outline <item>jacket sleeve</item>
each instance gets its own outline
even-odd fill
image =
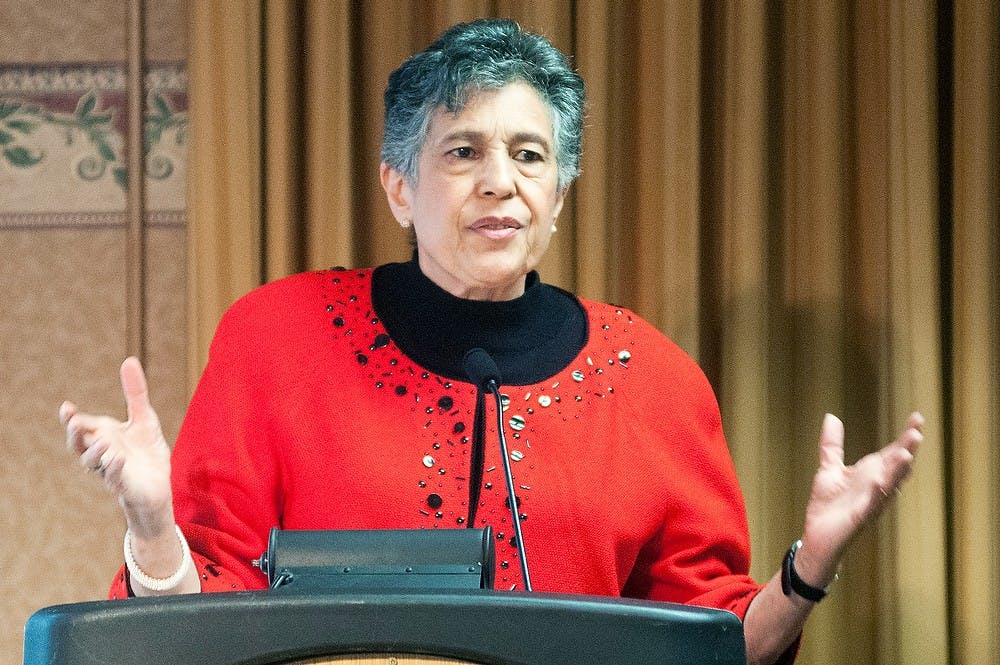
[[[640,383],[658,386],[657,390],[637,391],[633,412],[647,414],[643,427],[644,436],[651,437],[663,451],[661,462],[674,478],[665,496],[661,528],[643,548],[623,593],[640,597],[727,610],[744,619],[750,605],[763,586],[750,577],[750,539],[744,499],[723,431],[721,415],[713,389],[701,369],[672,342],[650,328],[645,337],[656,341],[656,349],[648,350],[658,361],[647,365],[649,374],[637,379]],[[793,663],[798,647],[797,641],[779,661],[780,665]]]
[[[245,590],[245,586],[240,578],[230,572],[223,569],[202,555],[192,551],[194,563],[200,579],[202,592],[215,592]],[[129,581],[128,569],[123,565],[113,580],[108,595],[108,600],[115,600],[134,596]]]

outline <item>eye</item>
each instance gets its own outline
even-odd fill
[[[474,152],[473,148],[466,146],[455,148],[448,153],[461,159],[468,159],[474,157]]]
[[[515,156],[519,161],[528,162],[528,163],[539,162],[544,160],[543,156],[539,153],[528,149],[521,149]]]

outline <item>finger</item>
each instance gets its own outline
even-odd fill
[[[59,412],[60,423],[64,426],[68,425],[69,422],[73,415],[77,412],[77,408],[75,404],[69,401],[65,401],[60,405]]]
[[[844,458],[844,426],[841,420],[832,414],[825,414],[820,432],[820,466],[842,466]]]
[[[884,480],[881,486],[884,494],[897,490],[912,471],[915,458],[909,450],[901,447],[896,447],[883,456]]]
[[[66,426],[66,435],[67,433],[66,445],[68,449],[78,455],[84,453],[90,445],[87,440],[87,437],[93,435],[96,429],[96,424],[93,419],[84,414],[74,413],[68,420]]]
[[[142,423],[148,418],[151,411],[148,395],[148,386],[141,363],[137,358],[129,356],[123,363],[120,370],[121,383],[127,407],[128,421]]]
[[[912,454],[915,454],[919,448],[920,444],[923,440],[923,434],[921,428],[923,424],[922,418],[916,421],[912,416],[907,423],[907,427],[889,447],[895,447],[902,448],[908,451]]]
[[[108,442],[102,439],[97,439],[80,455],[79,460],[80,465],[88,470],[99,470],[103,465],[103,458],[108,451],[109,447]]]
[[[115,455],[109,452],[102,459],[102,463],[100,471],[106,487],[111,491],[115,492],[120,491],[122,470],[125,463],[124,455]]]
[[[913,412],[908,417],[906,426],[909,430],[909,428],[917,429],[918,431],[922,431],[923,425],[925,424],[925,420],[921,413],[917,412]]]
[[[83,435],[80,429],[76,427],[71,416],[65,423],[66,433],[66,445],[67,449],[78,454],[82,453],[86,449],[82,444]]]

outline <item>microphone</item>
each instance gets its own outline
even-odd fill
[[[502,401],[499,391],[501,376],[495,360],[482,348],[473,348],[466,352],[463,359],[463,367],[468,378],[480,391],[493,393],[496,403],[497,425],[501,454],[501,458],[508,494],[508,501],[525,589],[527,591],[532,591],[528,569],[524,541],[522,537],[513,477],[507,446],[504,427]]]
[[[501,381],[499,369],[494,359],[484,350],[480,348],[473,348],[466,352],[463,358],[463,367],[470,381],[479,388],[487,392],[491,392],[490,382],[494,387],[499,385]]]

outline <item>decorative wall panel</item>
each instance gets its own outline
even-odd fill
[[[119,66],[0,66],[0,150],[0,222],[4,227],[78,223],[103,225],[118,222],[125,209],[126,167],[124,137],[126,133],[125,71]],[[182,66],[158,66],[146,74],[146,88],[149,92],[145,123],[144,163],[147,182],[145,202],[153,223],[179,223],[184,206],[187,119],[186,80]]]
[[[147,67],[144,129],[145,243],[130,251],[126,229],[127,160],[127,103],[125,66],[117,63],[6,63],[0,63],[0,406],[0,450],[7,461],[0,469],[0,530],[9,540],[0,557],[5,595],[5,620],[0,627],[0,662],[20,662],[23,623],[31,613],[47,605],[102,598],[121,559],[122,518],[116,502],[94,477],[85,475],[65,448],[56,410],[64,398],[77,401],[84,410],[125,417],[116,369],[126,353],[126,261],[137,256],[146,263],[146,281],[141,298],[146,324],[146,364],[153,399],[172,441],[185,405],[185,194],[187,135],[186,73],[182,63],[159,63]]]

